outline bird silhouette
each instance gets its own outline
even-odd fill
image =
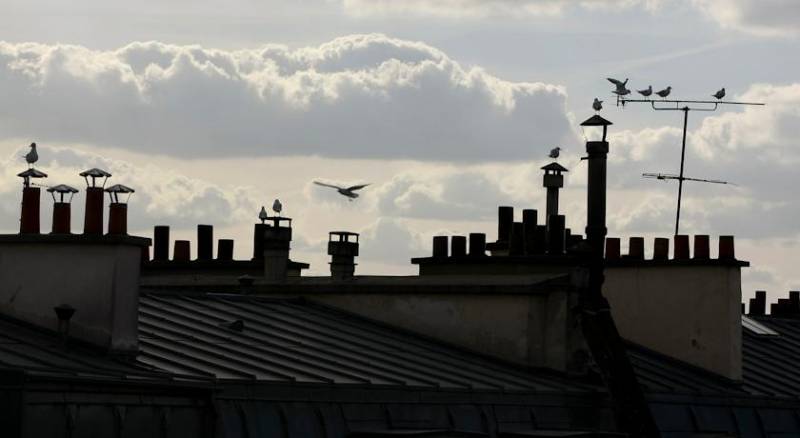
[[[551,150],[549,154],[549,158],[557,159],[560,155],[560,151],[561,149],[560,147],[556,147],[552,149]]]
[[[625,79],[625,81],[620,81],[616,79],[612,78],[607,78],[607,80],[613,84],[618,88],[622,87],[624,89],[628,81],[628,78]]]
[[[665,99],[671,92],[671,86],[668,86],[668,87],[664,89],[657,92],[656,94],[662,98]]]
[[[30,144],[30,150],[24,157],[30,168],[34,167],[33,166],[38,160],[37,146],[35,142]]]
[[[359,197],[359,194],[354,192],[364,188],[371,184],[364,184],[347,187],[346,188],[333,185],[316,181],[314,181],[314,184],[319,185],[325,187],[336,189],[338,193],[348,198],[349,202]]]
[[[718,91],[714,94],[712,96],[719,100],[720,100],[725,97],[726,93],[726,91],[724,87]]]
[[[264,206],[262,206],[258,216],[262,223],[263,225],[268,218],[268,214]]]
[[[653,92],[652,90],[652,86],[648,86],[648,88],[643,90],[637,90],[638,93],[645,97],[649,97]]]
[[[282,211],[282,206],[281,202],[277,199],[275,199],[273,203],[272,208],[273,211],[280,216],[280,215]]]
[[[602,110],[602,105],[603,101],[601,101],[597,98],[595,98],[593,103],[592,106],[593,109],[598,112],[601,110]]]

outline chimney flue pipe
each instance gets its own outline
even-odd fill
[[[173,257],[173,261],[182,262],[186,262],[190,261],[191,255],[191,246],[190,241],[186,240],[177,240],[174,242]]]
[[[547,228],[548,234],[547,238],[548,244],[548,253],[552,255],[559,255],[564,253],[565,245],[565,215],[556,215],[549,216],[547,223],[548,223]]]
[[[451,236],[451,257],[462,257],[466,256],[467,252],[467,240],[466,236]]]
[[[359,246],[359,234],[350,232],[341,231],[329,233],[328,253],[331,257],[330,268],[332,278],[337,279],[343,279],[352,278],[354,274],[356,264],[354,262],[355,257],[358,256]],[[446,236],[436,236],[445,238],[446,243]]]
[[[264,279],[268,281],[281,281],[287,279],[290,245],[292,238],[291,218],[282,217],[271,217],[272,224],[266,227],[263,238]],[[282,226],[280,222],[286,222],[288,226]]]
[[[510,206],[500,206],[498,209],[498,236],[497,240],[501,242],[510,242],[512,227],[514,219],[514,208]]]
[[[486,235],[483,233],[469,233],[469,255],[473,257],[480,257],[485,256],[486,248]]]
[[[36,187],[23,187],[23,193],[21,210],[20,233],[25,234],[40,234],[40,188]]]
[[[219,239],[218,243],[217,256],[217,260],[224,261],[233,261],[234,245],[234,240],[230,239]]]
[[[154,238],[153,261],[165,261],[169,260],[170,230],[169,226],[160,225],[154,227]]]
[[[535,251],[535,235],[538,222],[538,212],[534,209],[523,209],[524,238],[525,254],[533,254]]]
[[[197,260],[213,260],[213,225],[197,225]]]
[[[509,255],[519,256],[524,254],[524,239],[525,235],[524,228],[524,224],[521,222],[512,222],[512,228],[510,237],[509,248]]]
[[[127,204],[131,195],[136,191],[129,187],[121,184],[117,184],[104,190],[109,194],[110,201],[109,210],[108,235],[127,235]]]
[[[448,236],[434,236],[432,246],[433,244],[433,258],[444,258],[448,257],[449,250],[448,247]]]
[[[550,216],[558,215],[559,203],[559,189],[563,187],[564,179],[562,172],[566,172],[567,169],[555,162],[554,162],[540,168],[545,171],[543,178],[543,185],[547,190],[546,208],[545,217],[546,224],[549,224]]]
[[[102,234],[103,228],[103,219],[104,189],[101,187],[87,187],[86,192],[86,201],[84,227],[84,234],[98,235]]]

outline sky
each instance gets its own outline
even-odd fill
[[[606,77],[627,78],[632,89],[673,87],[673,97],[704,100],[723,86],[731,99],[768,103],[763,107],[728,107],[690,114],[686,159],[686,176],[730,181],[736,185],[685,184],[681,233],[737,236],[737,256],[753,264],[743,272],[743,298],[759,289],[776,299],[800,287],[795,261],[800,253],[800,202],[796,193],[800,179],[800,2],[793,0],[237,0],[223,2],[142,0],[138,2],[4,0],[0,24],[0,145],[0,231],[15,232],[19,217],[21,157],[32,140],[40,144],[40,168],[50,174],[46,184],[84,185],[77,172],[99,166],[114,174],[110,182],[132,186],[130,228],[133,233],[151,237],[153,224],[171,225],[173,238],[194,238],[196,224],[214,224],[216,238],[234,238],[237,257],[250,257],[253,224],[260,208],[279,197],[294,224],[293,259],[312,263],[311,274],[326,274],[328,267],[324,244],[331,229],[362,232],[358,274],[414,274],[409,258],[430,254],[432,235],[483,232],[496,239],[496,206],[545,209],[540,169],[552,147],[563,147],[560,163],[569,169],[561,205],[570,228],[581,231],[585,223],[585,166],[580,161],[588,135],[578,124],[593,114],[591,103],[596,96],[605,102],[601,115],[615,123],[610,129],[608,234],[614,237],[646,236],[652,252],[652,239],[673,234],[676,184],[641,178],[643,172],[678,173],[682,115],[635,105],[616,107]],[[316,180],[343,185],[371,183],[355,203],[312,183]],[[82,197],[78,196],[73,217],[82,218]],[[43,224],[49,226],[50,203],[44,203]]]

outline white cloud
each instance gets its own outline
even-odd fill
[[[531,141],[557,145],[574,136],[565,108],[565,92],[561,87],[540,83],[503,81],[478,68],[466,68],[431,46],[374,34],[342,37],[316,47],[295,49],[274,45],[248,50],[219,50],[193,46],[176,46],[156,42],[134,43],[113,51],[94,51],[81,46],[0,42],[0,95],[13,104],[0,108],[0,124],[8,137],[28,137],[43,141],[70,141],[187,157],[316,155],[349,158],[404,158],[455,161],[502,161],[531,157]]]
[[[600,8],[626,8],[640,5],[650,10],[657,8],[665,0],[406,0],[402,1],[384,0],[342,0],[343,7],[350,13],[357,16],[368,15],[384,15],[401,13],[461,18],[466,17],[509,16],[515,17],[558,16],[570,9],[579,8],[593,9]]]
[[[735,29],[758,35],[771,36],[787,36],[800,34],[798,23],[800,19],[800,2],[793,0],[692,0],[693,3],[721,26],[725,28]]]

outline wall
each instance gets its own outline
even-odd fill
[[[731,265],[661,266],[633,266],[607,268],[603,291],[610,304],[617,327],[623,337],[651,349],[735,380],[740,380],[742,376],[742,357],[740,316],[741,290],[740,267]]]

